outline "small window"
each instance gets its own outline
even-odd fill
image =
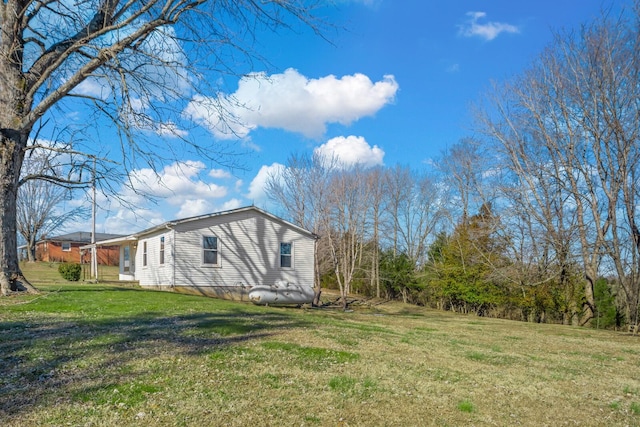
[[[161,236],[160,241],[160,245],[159,262],[161,265],[164,264],[165,260],[165,237],[163,236]]]
[[[62,251],[69,252],[67,251],[71,251],[71,243],[69,242],[63,242],[62,245]]]
[[[217,237],[213,236],[203,236],[203,264],[208,265],[219,265],[218,254],[218,241]]]
[[[147,241],[143,242],[143,266],[146,267],[147,265]]]
[[[280,267],[285,268],[291,268],[293,264],[292,261],[292,243],[280,243]]]

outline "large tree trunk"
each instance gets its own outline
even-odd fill
[[[595,317],[595,306],[594,288],[597,277],[596,273],[587,268],[587,272],[584,291],[585,292],[583,304],[583,311],[579,323],[580,326],[588,326],[591,324],[591,320]]]
[[[34,237],[32,236],[27,244],[27,258],[28,262],[35,262],[36,260],[36,242]]]
[[[25,278],[20,270],[17,247],[17,204],[16,204],[19,174],[24,154],[23,148],[26,144],[28,133],[22,134],[4,129],[0,129],[0,171],[0,258],[4,261],[0,278],[0,295],[6,295],[11,292],[24,291],[32,293],[38,292]]]
[[[25,18],[21,9],[25,6],[18,2],[4,2],[0,8],[0,20],[2,27],[0,33],[0,111],[0,260],[2,260],[2,271],[0,275],[0,295],[6,295],[13,291],[37,292],[35,288],[25,279],[20,269],[17,248],[17,193],[19,179],[28,139],[32,129],[32,124],[24,123],[23,119],[26,113],[30,111],[33,100],[28,93],[28,87],[22,70],[24,47],[23,28],[19,21]]]

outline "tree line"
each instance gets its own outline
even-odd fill
[[[557,33],[553,41],[526,70],[509,81],[494,85],[476,108],[476,134],[449,147],[423,171],[403,166],[366,168],[341,164],[339,159],[292,154],[282,170],[268,179],[267,192],[293,222],[318,234],[318,285],[339,288],[345,308],[349,292],[392,299],[448,310],[521,320],[607,327],[637,326],[640,303],[640,231],[638,221],[640,198],[640,84],[640,15],[637,10],[614,17],[605,14],[576,31]]]

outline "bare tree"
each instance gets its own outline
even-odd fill
[[[502,172],[501,199],[503,203],[503,226],[512,234],[507,247],[511,256],[510,273],[505,274],[504,278],[520,289],[524,296],[535,288],[553,284],[559,291],[564,293],[563,314],[563,324],[577,323],[580,310],[574,274],[579,256],[575,251],[576,227],[576,212],[572,199],[564,190],[564,184],[557,181],[557,164],[550,160],[543,147],[535,144],[525,144],[513,138],[499,147],[503,162],[500,168]],[[545,312],[535,314],[544,318]]]
[[[19,187],[17,201],[17,224],[18,232],[26,242],[28,260],[34,262],[35,258],[36,243],[38,239],[56,229],[63,227],[69,220],[80,219],[87,214],[86,209],[80,206],[69,209],[62,209],[62,203],[71,199],[71,189],[49,181],[37,179],[26,179]],[[22,171],[23,177],[45,175],[60,175],[54,170],[61,168],[56,160],[50,159],[46,152],[41,151],[34,154],[25,160]]]
[[[408,168],[398,167],[391,170],[376,168],[366,170],[357,166],[346,170],[336,158],[327,158],[316,154],[311,157],[291,155],[284,167],[267,180],[266,193],[282,207],[288,217],[297,224],[311,230],[318,235],[317,268],[318,274],[326,270],[325,266],[330,265],[342,294],[344,305],[356,273],[361,270],[363,276],[368,275],[370,291],[380,297],[379,252],[385,245],[405,254],[416,267],[423,262],[426,255],[428,240],[441,217],[442,199],[435,181],[426,175],[420,176]],[[318,276],[316,282],[318,294],[320,281]]]
[[[430,174],[416,171],[404,166],[397,165],[385,171],[383,188],[386,199],[383,212],[381,245],[383,250],[390,250],[393,257],[405,257],[413,266],[413,271],[417,272],[427,262],[429,246],[435,238],[435,230],[442,222],[446,205],[442,192],[442,187]]]
[[[323,270],[322,265],[324,260],[326,238],[322,231],[323,222],[322,215],[324,214],[330,190],[329,186],[330,176],[335,166],[335,161],[331,159],[326,159],[317,154],[310,156],[292,154],[287,160],[286,164],[276,173],[269,176],[265,186],[265,191],[269,198],[279,204],[289,219],[297,225],[313,232],[317,237],[314,263],[316,275],[315,280],[315,296],[313,304],[318,305],[320,301],[321,287],[320,275]]]
[[[370,210],[371,223],[370,262],[371,266],[370,271],[370,288],[374,291],[377,298],[381,297],[380,281],[380,262],[381,236],[380,236],[385,209],[387,201],[387,195],[384,183],[384,171],[381,167],[377,167],[367,172],[367,185],[369,189],[371,197]]]
[[[323,210],[323,232],[327,239],[334,271],[340,289],[342,306],[346,310],[348,303],[347,297],[350,293],[355,274],[361,266],[363,252],[365,248],[366,237],[370,224],[369,207],[371,203],[371,192],[367,182],[366,174],[357,166],[347,170],[338,170],[333,173],[329,184],[330,192],[327,199],[327,203]]]
[[[436,167],[442,175],[444,184],[449,192],[449,211],[451,223],[456,224],[460,216],[462,224],[469,218],[471,210],[478,210],[482,204],[488,200],[488,196],[484,192],[484,187],[483,183],[485,174],[489,169],[489,159],[480,141],[473,138],[463,138],[457,143],[445,150],[442,156],[436,163]]]
[[[615,274],[626,296],[627,312],[631,325],[637,325],[640,282],[640,237],[637,224],[637,213],[638,142],[639,132],[637,121],[640,114],[638,79],[640,75],[640,60],[636,54],[640,48],[639,14],[637,10],[634,16],[628,19],[627,11],[613,20],[606,13],[599,19],[583,27],[579,33],[558,33],[553,43],[530,69],[496,96],[491,108],[499,112],[499,120],[486,120],[489,130],[510,157],[511,168],[524,184],[531,178],[534,168],[544,168],[549,175],[544,182],[527,183],[527,190],[541,201],[536,204],[543,207],[551,198],[543,193],[550,187],[560,193],[552,198],[564,202],[564,208],[557,209],[554,218],[556,225],[564,220],[557,215],[572,209],[571,241],[564,245],[569,252],[577,249],[585,277],[581,324],[587,324],[594,315],[594,283],[601,274]],[[559,227],[550,227],[551,218],[540,218],[547,222],[546,229],[560,231]],[[543,154],[544,164],[530,154],[537,151]]]
[[[89,111],[112,120],[118,130],[122,144],[118,168],[125,171],[142,160],[153,166],[160,155],[171,156],[174,147],[148,145],[140,136],[145,132],[170,132],[175,129],[190,93],[208,93],[207,82],[211,80],[208,71],[231,72],[240,61],[249,63],[256,58],[250,45],[258,30],[286,27],[301,21],[317,31],[317,23],[312,15],[316,1],[276,0],[257,2],[251,0],[223,1],[201,0],[133,0],[126,2],[115,0],[81,0],[72,4],[58,0],[10,0],[0,4],[0,255],[3,269],[0,279],[1,294],[21,289],[35,291],[20,272],[17,254],[16,199],[25,154],[37,145],[38,133],[47,131],[49,120],[56,121],[56,108],[69,108],[73,102],[83,102]],[[71,157],[88,159],[83,153],[106,158],[106,153],[95,152],[95,143],[84,144],[76,138],[69,138],[65,144],[52,144],[42,148],[68,152]],[[43,177],[53,181],[67,183],[86,183],[87,174],[73,173],[66,177]],[[201,154],[221,153],[197,141],[183,140]],[[77,89],[85,82],[97,84],[99,94],[91,96]],[[224,105],[216,109],[211,115],[225,117]]]
[[[384,178],[384,186],[387,197],[385,223],[387,238],[382,240],[392,249],[394,256],[398,254],[401,250],[401,236],[402,232],[400,228],[401,221],[399,219],[402,215],[402,213],[409,204],[408,200],[412,200],[415,184],[411,170],[407,167],[397,165],[391,169],[387,169]]]

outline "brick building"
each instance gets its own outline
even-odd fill
[[[90,250],[81,250],[80,247],[91,243],[91,232],[74,232],[72,233],[50,237],[45,237],[36,243],[36,260],[48,262],[71,262],[89,264],[91,259],[91,254]],[[119,246],[102,246],[97,249],[98,265],[119,265]],[[119,234],[96,233],[96,241],[106,240],[121,237]]]

